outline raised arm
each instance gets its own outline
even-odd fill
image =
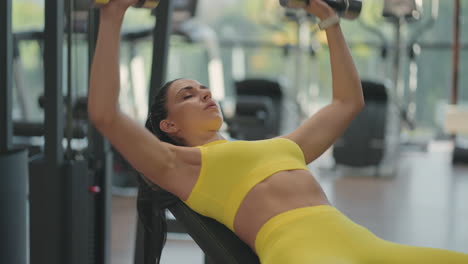
[[[339,23],[326,29],[326,34],[328,42],[331,62],[333,98],[331,103],[309,118],[298,128],[290,134],[284,136],[294,141],[300,146],[304,153],[306,162],[310,163],[328,149],[345,130],[354,118],[361,110],[364,105],[364,101],[361,84],[359,77],[343,35]],[[306,11],[314,14],[322,20],[334,15],[334,11],[330,8],[321,0],[310,0],[310,4]]]
[[[89,118],[96,127],[127,160],[140,172],[152,181],[163,187],[167,187],[170,179],[164,177],[175,162],[174,154],[169,145],[160,141],[144,127],[119,111],[118,102],[120,85],[119,76],[119,60],[120,32],[125,12],[130,5],[134,4],[135,0],[112,0],[109,4],[101,8],[100,24],[96,49],[91,69],[88,102],[88,108]]]

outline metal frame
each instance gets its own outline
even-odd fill
[[[12,137],[13,129],[11,113],[12,113],[12,75],[13,55],[12,20],[12,0],[4,0],[0,2],[0,79],[0,152],[1,154],[11,149],[12,145]]]
[[[31,228],[31,263],[36,264],[58,264],[67,263],[106,264],[110,263],[110,244],[111,176],[111,162],[110,147],[95,130],[91,129],[89,149],[91,153],[95,154],[90,163],[91,169],[86,161],[79,161],[64,157],[64,149],[62,144],[64,137],[64,129],[63,74],[64,21],[65,15],[64,0],[45,1],[44,61],[45,113],[44,128],[45,136],[45,157],[30,163],[31,176],[30,180]],[[88,186],[100,186],[102,191],[96,196],[88,192]],[[90,40],[90,51],[93,51],[95,37]],[[93,171],[94,175],[88,174],[89,169]],[[89,31],[97,34],[97,29]],[[97,27],[96,23],[89,23]]]
[[[41,263],[59,264],[65,261],[65,249],[63,241],[65,240],[65,226],[63,220],[65,216],[63,196],[63,177],[60,177],[60,172],[63,162],[61,143],[63,131],[58,129],[63,121],[61,117],[61,98],[62,77],[61,73],[62,61],[63,25],[63,0],[57,1],[46,1],[45,6],[45,34],[48,38],[44,40],[45,53],[44,60],[44,67],[45,97],[47,101],[45,108],[45,160],[38,164],[36,169],[33,164],[34,171],[42,171],[42,175],[31,173],[31,197],[30,201],[31,207],[31,241],[30,245],[31,259],[34,264]],[[47,243],[44,243],[44,238],[47,238]]]
[[[40,175],[31,174],[31,259],[34,264],[39,263],[60,264],[65,262],[67,253],[66,242],[66,232],[65,191],[65,178],[62,173],[64,163],[62,143],[63,135],[63,114],[62,77],[63,57],[62,53],[63,45],[63,20],[64,0],[45,1],[45,25],[44,54],[44,85],[46,102],[45,107],[45,163],[38,166],[44,174]],[[48,240],[44,244],[44,239]]]
[[[460,20],[461,22],[460,13],[461,5],[460,0],[455,0],[454,8],[453,27],[453,38],[452,71],[452,82],[451,93],[450,104],[458,104],[458,92],[459,76],[460,54],[460,27],[461,29]]]
[[[4,0],[0,2],[0,170],[2,174],[0,188],[0,209],[2,213],[2,217],[0,220],[1,245],[0,252],[0,263],[8,263],[27,264],[29,259],[27,247],[29,242],[27,215],[27,188],[28,184],[27,157],[27,151],[19,149],[13,149],[12,98],[13,89],[12,84],[13,52],[12,19],[12,0]]]
[[[166,79],[167,65],[167,61],[169,50],[169,42],[171,33],[172,23],[172,15],[174,8],[174,4],[172,0],[168,0],[166,1],[161,1],[160,6],[156,10],[156,17],[157,21],[156,26],[154,30],[153,37],[153,61],[151,73],[150,90],[149,99],[150,103],[158,90],[164,83]]]
[[[106,264],[110,263],[111,257],[111,226],[112,194],[112,162],[113,158],[110,144],[97,130],[90,122],[88,136],[89,143],[88,146],[89,150],[93,155],[90,159],[91,168],[94,172],[95,185],[101,186],[101,191],[96,200],[96,214],[94,218],[95,223],[96,255],[96,263],[102,264]],[[88,45],[89,69],[90,69],[95,50],[99,26],[99,9],[92,9],[89,11],[88,28]]]
[[[64,132],[63,74],[64,21],[65,15],[64,0],[46,1],[45,6],[44,54],[45,108],[44,130],[45,134],[45,156],[30,163],[31,176],[30,180],[31,228],[31,263],[36,264],[58,264],[67,263],[106,264],[110,263],[111,172],[112,158],[109,145],[95,129],[91,128],[88,139],[90,152],[94,155],[89,162],[90,168],[87,161],[75,160],[71,157],[65,159],[63,146]],[[97,31],[97,10],[92,10],[90,22],[90,57],[92,59]],[[95,185],[100,187],[101,191],[97,194],[89,194],[88,187]],[[90,175],[89,170],[95,173]]]
[[[58,0],[54,1],[45,1],[45,37],[44,41],[45,47],[44,65],[45,81],[45,97],[47,101],[45,105],[45,150],[46,158],[49,162],[50,168],[54,171],[63,164],[63,149],[62,145],[63,133],[63,98],[62,94],[63,76],[62,72],[63,64],[63,49],[64,35],[63,31],[64,25],[64,0]]]

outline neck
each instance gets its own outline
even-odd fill
[[[191,136],[186,138],[185,142],[186,146],[192,147],[199,146],[212,142],[226,139],[217,131],[211,131],[207,132],[204,132],[200,134]]]

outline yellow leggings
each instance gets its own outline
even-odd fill
[[[402,263],[415,264],[468,264],[468,254],[464,254],[446,250],[408,246],[385,241],[377,237],[365,228],[353,222],[334,207],[325,205],[295,209],[276,216],[269,220],[260,230],[256,237],[255,248],[262,264],[311,264],[315,263],[322,264],[398,264]]]

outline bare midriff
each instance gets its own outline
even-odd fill
[[[234,221],[234,229],[239,238],[249,245],[255,251],[255,239],[257,234],[263,225],[270,219],[275,216],[284,212],[298,208],[321,205],[328,205],[330,204],[324,192],[319,184],[312,175],[309,170],[290,170],[277,172],[256,185],[249,191],[243,200],[236,214]],[[171,188],[165,188],[185,201],[188,199],[197,181],[200,172],[201,154],[198,149],[194,149],[189,157],[194,157],[189,164],[197,164],[191,166],[181,175],[189,175]]]
[[[293,170],[289,171],[282,171],[274,174],[251,189],[242,202],[235,217],[234,226],[235,233],[255,251],[255,239],[257,234],[261,228],[268,220],[277,215],[290,210],[298,208],[321,205],[328,205],[330,204],[326,196],[321,187],[308,170]]]

